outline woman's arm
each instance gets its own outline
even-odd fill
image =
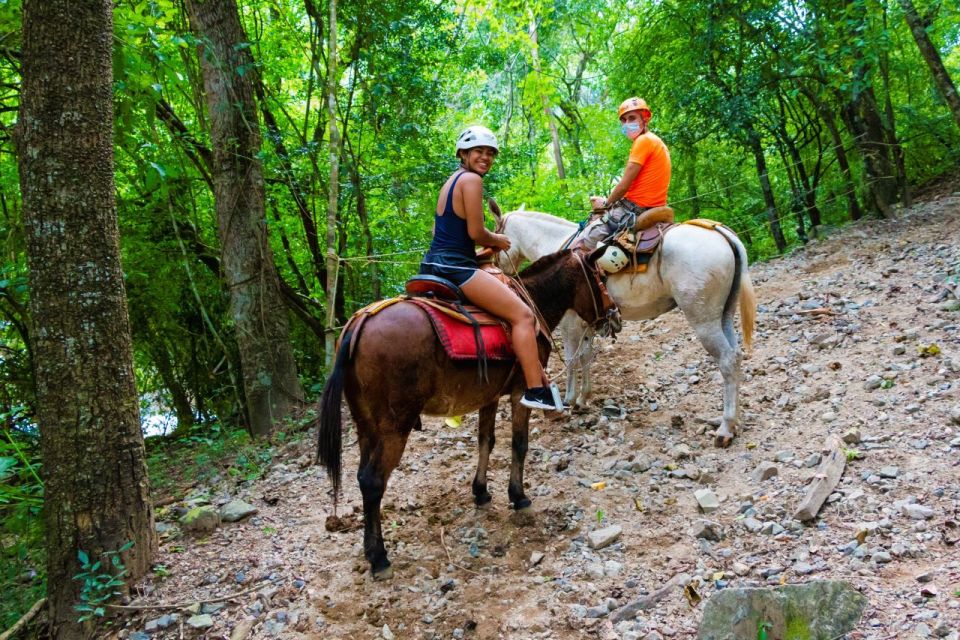
[[[479,245],[499,248],[505,250],[510,248],[510,241],[505,235],[493,233],[487,230],[484,225],[482,198],[482,179],[478,174],[466,173],[460,179],[457,184],[460,189],[464,206],[464,212],[469,236]]]

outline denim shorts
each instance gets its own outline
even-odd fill
[[[427,253],[420,265],[419,274],[424,275],[430,275],[446,279],[461,287],[466,283],[477,273],[479,266],[475,257],[452,252]]]

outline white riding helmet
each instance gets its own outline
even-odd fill
[[[595,262],[607,273],[617,273],[629,264],[629,259],[624,251],[619,247],[615,245],[606,245],[602,242],[598,244],[598,248],[607,248]]]
[[[493,132],[484,126],[476,125],[469,127],[460,133],[457,139],[456,146],[456,151],[472,149],[476,147],[485,146],[490,147],[499,152],[499,147],[496,137]]]

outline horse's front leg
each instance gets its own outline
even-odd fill
[[[530,410],[519,403],[522,391],[516,391],[511,395],[512,407],[512,457],[510,478],[508,488],[508,496],[515,510],[520,511],[528,510],[532,504],[530,499],[526,497],[524,492],[523,475],[525,459],[528,448],[528,426],[530,414]]]
[[[498,400],[481,408],[478,417],[478,465],[476,474],[472,484],[472,489],[476,506],[481,507],[487,505],[492,499],[487,487],[487,472],[490,454],[495,444],[495,425]]]
[[[579,367],[581,371],[581,382],[580,395],[577,402],[581,406],[587,406],[592,393],[592,387],[591,366],[594,355],[595,343],[595,333],[592,329],[588,329],[583,335],[579,358]]]
[[[586,324],[575,313],[569,312],[561,319],[560,328],[564,349],[564,359],[567,364],[566,388],[564,402],[571,405],[585,406],[589,396],[589,365],[592,343],[584,343],[589,339],[590,333]]]

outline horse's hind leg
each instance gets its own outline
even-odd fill
[[[717,360],[723,380],[723,416],[720,426],[715,433],[715,445],[719,447],[728,447],[736,435],[739,418],[738,396],[740,356],[735,337],[732,345],[723,326],[715,321],[694,324],[694,330],[707,352]]]
[[[489,503],[491,499],[487,486],[487,472],[490,454],[495,444],[495,425],[498,400],[481,408],[478,417],[478,465],[476,474],[472,484],[472,489],[476,506],[481,507]]]
[[[360,449],[360,463],[357,476],[363,498],[364,518],[364,554],[370,565],[374,579],[385,579],[392,575],[383,540],[381,524],[381,502],[390,475],[397,465],[402,455],[410,431],[416,423],[416,418],[404,421],[402,428],[384,421],[377,425],[363,424],[358,420],[358,429]]]
[[[520,404],[520,392],[515,392],[512,397],[512,457],[510,478],[508,488],[508,496],[515,510],[522,511],[529,509],[532,503],[525,495],[523,483],[523,478],[525,458],[528,448],[528,430],[530,409]]]

